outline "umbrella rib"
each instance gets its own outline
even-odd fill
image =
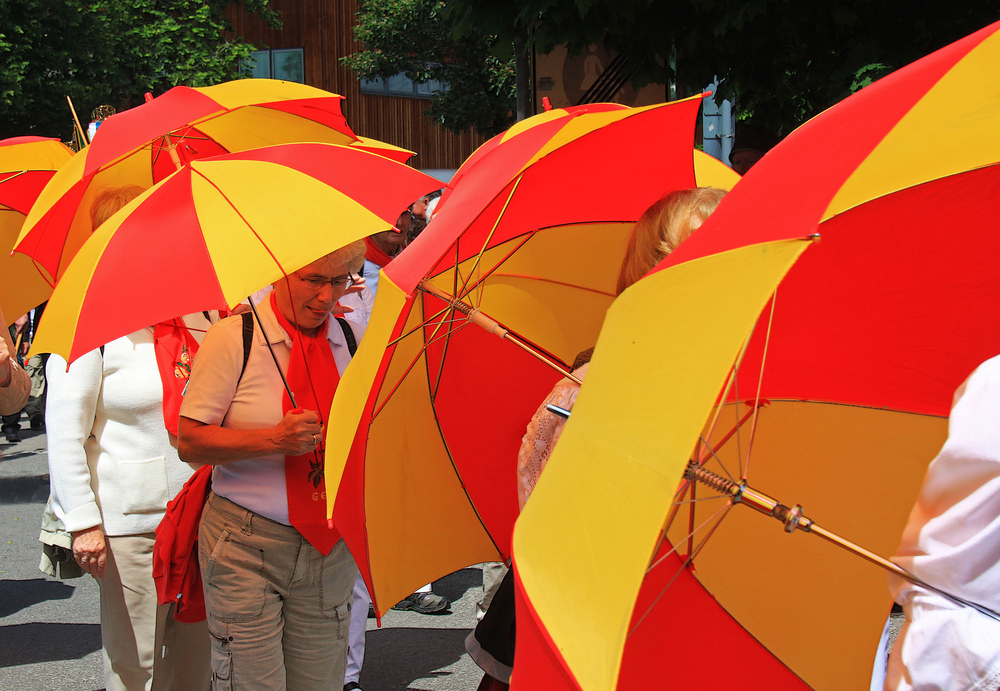
[[[685,535],[678,543],[682,543],[692,536],[695,535],[717,518],[720,518],[719,522],[721,522],[720,514],[727,514],[732,507],[731,501],[721,508],[714,514],[691,531],[689,535]],[[646,569],[647,574],[659,565],[668,557],[677,551],[677,547],[675,544],[669,551],[653,562]],[[685,566],[689,565],[697,554],[703,547],[708,538],[715,532],[715,526],[701,543],[695,552],[688,556],[685,562]]]
[[[635,624],[629,631],[626,638],[631,637],[659,602],[667,591],[673,584],[679,576],[692,562],[695,556],[699,553],[725,517],[733,505],[727,504],[695,530],[699,531],[712,521],[719,517],[709,533],[699,545],[695,554],[690,555],[675,573]],[[647,568],[647,574],[665,559],[677,550],[676,545]]]
[[[509,195],[495,221],[491,230],[479,251],[473,264],[472,269],[469,273],[470,277],[477,272],[479,264],[485,252],[488,248],[490,242],[494,236],[501,220],[503,219],[505,212],[511,202],[514,195],[524,175],[519,175],[513,186]],[[463,284],[461,292],[456,292],[455,295],[462,295],[466,294],[466,285]]]
[[[495,278],[499,277],[512,278],[517,278],[535,281],[548,284],[564,286],[580,290],[610,297],[614,297],[613,293],[607,291],[589,287],[569,282],[546,278],[541,276],[534,276],[525,274],[503,273],[494,270],[487,276]]]
[[[504,553],[499,547],[486,525],[476,505],[469,494],[468,488],[461,473],[457,467],[446,437],[442,428],[440,419],[436,409],[435,397],[431,396],[430,405],[441,442],[454,473],[466,498],[468,504],[497,553],[503,557]],[[428,374],[427,386],[430,391],[431,382],[429,377],[430,367],[425,367]],[[426,347],[420,352],[426,357]],[[438,375],[443,368],[443,363]]]
[[[703,445],[703,449],[708,451],[709,455],[716,460],[729,479],[735,481],[735,479],[726,468],[724,463],[717,453],[734,435],[738,438],[740,429],[757,411],[757,406],[754,409],[745,414],[743,418],[738,420],[736,426],[723,437],[714,448],[710,445],[708,440],[704,436],[699,437],[700,441]],[[699,465],[704,465],[708,457],[702,454],[698,459]]]
[[[451,310],[452,310],[452,306],[447,306],[428,318],[423,320],[411,330],[406,333],[401,335],[387,344],[387,347],[392,346],[419,331]],[[445,321],[459,321],[457,320],[442,320]]]
[[[424,347],[424,353],[432,344],[442,340],[445,342],[441,352],[438,364],[436,380],[430,388],[430,394],[432,405],[435,400],[442,380],[445,364],[445,360],[449,348],[452,335],[465,327],[461,324],[453,328],[449,327],[442,336],[436,336],[445,322],[441,321]],[[450,319],[446,321],[450,325],[455,324],[458,320],[454,319]]]
[[[717,494],[718,495],[703,497],[699,498],[690,500],[679,500],[674,504],[680,505],[710,501],[726,498],[725,495]]]
[[[704,448],[708,450],[710,456],[716,460],[729,479],[735,482],[735,478],[729,473],[721,459],[717,455],[718,449],[732,436],[733,432],[731,431],[723,441],[715,448],[711,447],[708,442],[704,437],[699,437],[704,446]],[[698,460],[699,465],[705,465],[706,458],[703,457]],[[743,421],[744,421],[753,413],[748,413],[748,415],[744,417]],[[738,433],[740,422],[734,430]]]
[[[562,360],[534,342],[505,327],[480,310],[464,302],[442,292],[437,288],[423,280],[419,285],[419,289],[431,294],[446,302],[467,316],[468,320],[486,331],[519,347],[529,354],[566,377],[578,383],[582,383]]]
[[[471,272],[469,278],[464,281],[462,288],[462,293],[456,293],[460,298],[471,294],[474,290],[478,291],[479,299],[476,304],[481,304],[481,299],[482,293],[485,288],[484,284],[485,280],[493,276],[499,267],[523,247],[533,236],[536,231],[529,231],[520,236],[515,236],[521,239],[519,243],[514,247],[484,275],[480,271],[479,258],[477,258],[477,263],[474,268],[477,276],[470,288],[470,282],[472,281]]]
[[[765,367],[776,305],[777,289],[774,290],[771,301],[771,310],[769,315],[762,356],[760,370],[758,378],[758,385],[755,399],[754,412],[748,443],[746,458],[746,462],[743,466],[743,472],[740,476],[745,480],[748,475],[750,458],[756,431],[760,402],[760,395]]]
[[[447,336],[440,336],[424,342],[420,349],[409,364],[388,393],[380,406],[372,413],[372,419],[376,418],[392,396],[409,374],[420,359],[425,353],[429,345],[437,342]],[[432,321],[426,321],[410,332],[407,336],[416,334],[424,327],[430,324]],[[400,337],[391,342],[387,347],[394,345],[402,341],[404,337]],[[440,329],[441,324],[453,321],[451,320],[445,320],[438,323],[436,330]],[[458,328],[464,328],[464,324]],[[448,312],[447,308],[444,312]]]
[[[741,350],[734,363],[734,365],[730,372],[725,386],[719,399],[721,403],[717,406],[713,415],[712,422],[704,439],[711,439],[719,420],[723,407],[731,389],[734,391],[734,396],[737,401],[739,400],[738,391],[738,374],[748,347],[749,342],[749,338],[743,342]],[[737,456],[742,468],[742,456],[740,452],[739,437],[737,439]]]

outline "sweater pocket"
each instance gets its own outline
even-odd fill
[[[133,514],[154,513],[164,511],[169,500],[169,496],[165,458],[158,457],[140,461],[122,461],[118,463],[121,511],[124,515]]]

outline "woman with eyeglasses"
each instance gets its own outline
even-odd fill
[[[352,344],[361,338],[361,328],[333,318],[330,312],[356,278],[350,271],[364,254],[364,242],[356,242],[319,259],[279,280],[257,307],[259,317],[230,317],[209,330],[201,347],[180,412],[179,454],[187,462],[213,465],[212,490],[203,511],[199,534],[199,555],[212,648],[213,688],[296,689],[331,689],[343,682],[351,596],[357,569],[339,533],[327,525],[322,443],[324,424],[340,376],[350,360]]]

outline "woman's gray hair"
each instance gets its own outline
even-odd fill
[[[334,251],[321,258],[331,263],[342,264],[351,267],[357,266],[367,250],[363,240],[357,240]]]

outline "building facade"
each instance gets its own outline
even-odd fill
[[[410,165],[422,169],[455,169],[487,138],[472,131],[454,135],[433,123],[423,114],[430,105],[429,93],[420,93],[415,88],[410,95],[403,95],[403,89],[396,88],[390,93],[365,93],[378,89],[381,85],[371,83],[366,90],[356,75],[339,60],[361,49],[353,34],[357,0],[271,0],[272,7],[279,12],[283,28],[276,31],[236,4],[228,12],[236,36],[263,49],[259,54],[255,76],[290,79],[345,96],[343,111],[350,125],[359,135],[373,138],[417,152]]]

